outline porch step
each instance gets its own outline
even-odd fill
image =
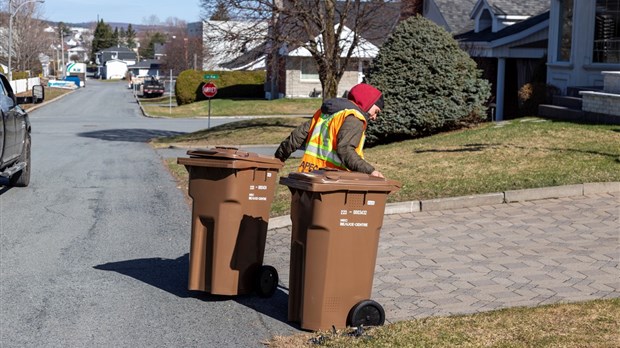
[[[580,110],[582,109],[582,98],[580,97],[574,97],[566,96],[554,95],[552,104],[557,106],[561,106],[573,109]]]
[[[575,97],[579,98],[580,96],[579,92],[584,91],[591,91],[602,92],[604,87],[600,86],[575,86],[573,87],[567,87],[567,93],[566,95],[571,97]]]
[[[563,106],[540,104],[538,110],[538,115],[542,117],[558,120],[569,121],[578,121],[583,120],[584,116],[584,112],[579,109],[579,110]]]

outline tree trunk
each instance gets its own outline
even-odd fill
[[[339,96],[337,95],[338,91],[338,80],[336,76],[335,72],[328,72],[325,77],[322,81],[323,93],[323,99],[329,99]]]

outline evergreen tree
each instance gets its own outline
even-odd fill
[[[166,37],[163,33],[155,32],[155,33],[148,35],[146,41],[149,43],[145,47],[140,49],[140,56],[144,58],[150,59],[154,59],[155,48],[155,44],[164,44],[166,41]]]
[[[101,19],[97,24],[94,34],[91,50],[91,59],[94,63],[96,59],[96,53],[104,49],[109,48],[115,46],[115,42],[113,37],[113,33],[110,26]]]
[[[124,28],[122,26],[119,31],[119,44],[122,46],[126,46],[126,32]]]
[[[464,126],[471,122],[482,121],[486,116],[486,103],[490,96],[490,85],[488,81],[481,78],[481,72],[474,61],[459,46],[449,33],[431,21],[420,16],[415,16],[401,22],[381,48],[369,71],[368,82],[383,91],[385,100],[385,108],[377,121],[369,124],[367,131],[367,144],[371,145],[430,135],[446,129]]]
[[[118,28],[119,27],[115,27],[112,37],[113,38],[114,46],[118,46],[121,44],[120,35]]]
[[[127,30],[125,34],[125,43],[128,48],[132,49],[136,48],[137,44],[136,43],[136,33],[133,28],[132,24],[128,24]]]

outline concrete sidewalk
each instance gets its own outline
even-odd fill
[[[528,200],[535,191],[521,192],[525,198],[516,202],[472,206],[463,208],[414,211],[386,215],[382,229],[375,273],[372,299],[383,305],[389,322],[423,317],[471,313],[516,306],[534,306],[554,303],[620,297],[620,194],[614,184],[606,189],[593,190],[609,192],[584,192],[582,187],[581,194],[559,198]],[[265,254],[265,264],[273,265],[279,271],[281,284],[288,289],[290,237],[290,226],[283,222],[279,227],[269,229]],[[545,195],[544,189],[537,193]]]

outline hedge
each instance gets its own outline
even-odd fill
[[[184,105],[207,99],[202,92],[202,86],[209,81],[204,79],[204,75],[218,75],[218,79],[210,80],[218,87],[218,92],[214,98],[231,99],[260,99],[264,98],[264,87],[266,76],[265,71],[207,71],[185,70],[179,74],[175,88],[175,94],[178,105]]]

